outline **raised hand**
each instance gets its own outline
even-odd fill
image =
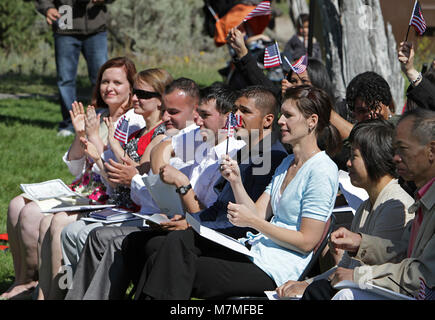
[[[100,114],[97,115],[95,108],[91,105],[90,104],[87,108],[86,112],[85,125],[86,135],[89,137],[95,137],[99,135],[100,119]]]
[[[244,38],[244,34],[237,28],[231,28],[229,32],[227,37],[227,41],[230,46],[234,49],[239,59],[248,54],[248,50],[245,43]]]
[[[285,92],[288,88],[292,87],[292,85],[285,77],[281,82],[281,90],[282,96],[284,96]]]
[[[401,64],[402,71],[406,74],[409,70],[414,68],[414,55],[415,55],[412,43],[408,42],[401,42],[399,46],[398,53],[398,59]]]
[[[81,102],[74,101],[72,104],[72,109],[69,111],[73,126],[75,131],[78,136],[85,136],[85,118],[86,118],[83,105]]]
[[[109,141],[111,144],[116,141],[117,141],[114,137],[115,130],[113,121],[111,117],[106,117],[103,119],[108,128],[108,137]]]
[[[234,183],[241,182],[240,170],[237,161],[234,160],[229,157],[229,155],[225,155],[222,157],[222,161],[219,168],[223,177],[232,184]]]
[[[402,73],[403,71],[413,86],[417,86],[421,81],[421,77],[419,71],[415,69],[414,62],[415,53],[414,48],[412,43],[408,42],[401,42],[398,51],[398,59],[401,65]],[[420,81],[419,79],[420,76]]]
[[[176,185],[177,186],[187,185],[191,182],[190,181],[186,175],[185,175],[180,171],[168,164],[161,166],[160,170],[159,171],[160,177],[162,181],[168,184]]]
[[[80,140],[82,147],[86,155],[92,159],[96,162],[100,160],[100,155],[96,148],[94,144],[87,140],[86,138],[82,137],[81,136]]]

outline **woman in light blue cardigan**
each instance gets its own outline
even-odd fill
[[[286,158],[276,170],[271,182],[255,204],[244,190],[237,162],[227,157],[223,159],[220,169],[223,175],[231,185],[237,203],[228,203],[228,218],[231,223],[240,227],[250,227],[260,232],[255,235],[248,233],[246,238],[238,240],[250,249],[252,257],[234,251],[200,236],[190,229],[171,232],[165,239],[159,250],[148,259],[143,273],[144,285],[137,297],[141,299],[188,299],[193,296],[199,298],[221,298],[237,295],[263,295],[265,290],[273,290],[289,279],[297,280],[310,260],[314,248],[321,239],[326,223],[332,212],[338,188],[338,168],[325,152],[320,150],[316,139],[321,136],[327,151],[334,149],[336,145],[333,141],[341,142],[338,132],[329,122],[331,103],[327,94],[321,90],[310,86],[302,86],[288,89],[284,97],[279,122],[283,143],[291,144],[294,153]]]
[[[336,149],[338,138],[338,132],[329,122],[331,106],[328,96],[322,90],[308,86],[287,89],[281,109],[281,116],[278,121],[281,131],[281,142],[292,146],[293,153],[286,158],[277,169],[271,182],[263,194],[255,203],[248,197],[238,173],[237,162],[228,158],[224,160],[222,174],[231,184],[237,204],[229,203],[228,208],[228,219],[236,226],[253,228],[260,232],[256,235],[248,234],[247,239],[254,254],[253,262],[275,281],[278,286],[290,279],[297,280],[310,260],[313,249],[321,239],[326,223],[332,212],[338,187],[338,168],[325,151],[320,150],[317,141],[321,135],[329,150]]]

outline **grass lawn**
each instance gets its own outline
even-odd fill
[[[46,76],[9,74],[0,76],[0,93],[21,94],[30,94],[29,98],[11,99],[0,99],[0,148],[1,152],[0,171],[0,233],[6,233],[7,208],[10,200],[21,193],[19,183],[28,183],[39,182],[57,178],[61,178],[66,183],[71,183],[72,177],[61,159],[74,137],[57,137],[57,124],[61,119],[60,108],[56,98],[57,90],[55,76]],[[224,65],[207,66],[202,65],[194,69],[191,61],[182,61],[166,68],[175,77],[185,76],[194,79],[201,87],[222,80],[216,70]],[[4,292],[13,283],[14,273],[11,253],[0,251],[0,293]],[[83,97],[90,97],[89,82],[86,76],[80,75],[78,79],[78,96]],[[137,68],[141,70],[145,68]]]
[[[0,187],[0,233],[6,233],[6,220],[8,203],[12,198],[21,193],[19,183],[27,183],[38,182],[56,178],[60,178],[69,183],[72,177],[65,166],[61,161],[61,157],[72,141],[72,137],[62,138],[56,136],[57,124],[61,119],[58,104],[44,99],[8,99],[0,101],[0,148],[1,152],[0,171],[1,180]],[[13,273],[12,257],[10,252],[0,252],[0,292],[5,291],[13,281]]]

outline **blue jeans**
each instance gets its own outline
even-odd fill
[[[72,104],[76,99],[76,77],[80,53],[83,53],[87,63],[89,78],[93,86],[95,85],[99,68],[108,60],[107,45],[107,32],[100,32],[92,35],[70,35],[54,34],[56,67],[57,71],[57,84],[60,96],[61,110],[63,121],[59,124],[59,128],[64,128],[71,124],[69,112],[72,108]]]

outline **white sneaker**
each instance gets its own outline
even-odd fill
[[[57,136],[61,137],[65,137],[69,136],[74,135],[74,130],[72,130],[69,128],[65,128],[60,130],[59,130],[57,134]]]

